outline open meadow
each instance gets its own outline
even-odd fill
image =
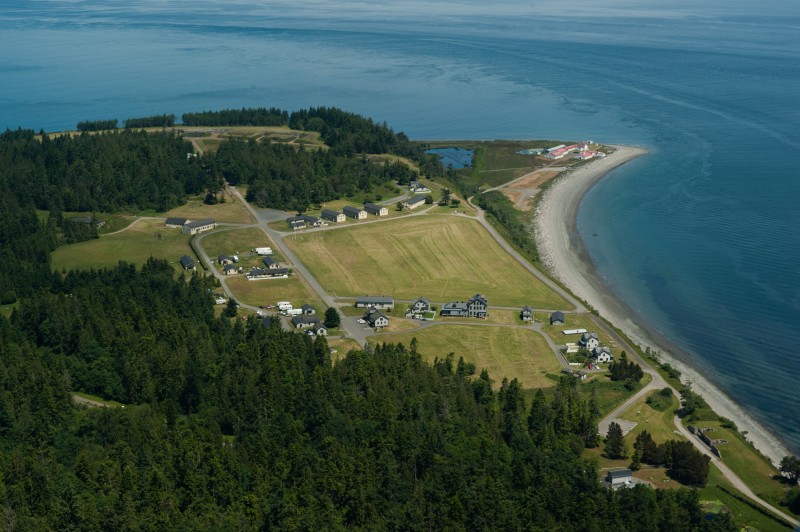
[[[226,278],[227,285],[234,295],[235,299],[243,303],[255,306],[275,305],[279,301],[290,301],[296,308],[305,303],[313,305],[322,320],[327,306],[315,296],[305,283],[295,276],[285,279],[267,279],[250,281],[243,275],[236,275]]]
[[[285,240],[326,290],[338,296],[389,295],[399,299],[412,299],[422,295],[434,301],[464,301],[478,292],[487,297],[490,305],[505,306],[530,305],[541,308],[567,308],[569,304],[548,288],[503,250],[475,220],[454,216],[416,216],[350,228],[296,235]]]
[[[194,253],[189,244],[192,236],[181,233],[180,229],[165,228],[162,220],[140,219],[129,226],[126,230],[110,235],[102,236],[98,239],[61,246],[51,253],[51,262],[54,270],[65,270],[115,267],[121,260],[141,266],[150,256],[167,259],[177,271],[181,270],[178,260],[183,254],[194,258]]]
[[[418,350],[424,358],[430,361],[437,357],[442,359],[452,352],[458,357],[463,357],[465,361],[475,363],[477,374],[486,368],[497,387],[504,378],[517,378],[524,388],[551,387],[556,383],[545,375],[558,373],[560,367],[555,357],[543,337],[534,331],[526,329],[493,326],[467,325],[454,325],[433,325],[420,330],[370,337],[369,342],[403,343],[407,347],[414,337],[418,342]]]
[[[207,218],[212,218],[218,222],[237,223],[250,224],[255,222],[245,205],[238,201],[238,199],[226,190],[222,194],[225,199],[225,203],[218,203],[214,205],[208,205],[203,202],[204,196],[192,196],[188,198],[187,203],[160,215],[166,217],[182,217],[197,220]]]

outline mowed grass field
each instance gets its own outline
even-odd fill
[[[227,284],[237,300],[243,303],[255,306],[275,305],[279,301],[290,301],[294,307],[299,307],[306,302],[313,305],[322,319],[327,308],[296,275],[287,279],[269,279],[250,281],[243,275],[236,275],[226,278]]]
[[[542,283],[502,249],[476,220],[455,216],[428,216],[424,215],[355,227],[297,235],[285,240],[324,288],[337,296],[390,295],[399,299],[412,299],[422,295],[434,301],[464,301],[478,292],[487,297],[491,306],[518,306],[529,305],[542,308],[568,308],[569,304]]]
[[[203,201],[204,198],[200,196],[193,196],[189,198],[186,204],[175,208],[161,215],[165,217],[184,217],[193,220],[197,220],[207,218],[214,218],[217,222],[240,223],[247,224],[255,222],[247,209],[236,197],[225,191],[224,193],[225,203],[219,203],[215,205],[206,205]]]
[[[163,258],[172,263],[177,271],[181,270],[179,259],[182,255],[195,256],[189,244],[192,237],[181,233],[180,229],[165,228],[162,220],[140,220],[121,232],[106,236],[102,236],[98,239],[62,246],[51,253],[52,266],[54,270],[64,270],[114,267],[121,261],[141,265],[150,257]]]
[[[451,352],[455,353],[455,360],[462,356],[465,361],[475,363],[477,374],[486,368],[497,387],[504,378],[517,378],[524,388],[552,387],[555,383],[545,375],[549,373],[558,373],[560,367],[555,356],[549,348],[544,338],[534,331],[527,329],[505,327],[458,325],[435,325],[420,330],[370,337],[369,342],[403,343],[407,347],[414,337],[418,340],[418,351],[430,362],[437,357],[444,358]]]

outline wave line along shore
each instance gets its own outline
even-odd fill
[[[605,282],[599,277],[577,230],[577,213],[582,199],[588,190],[611,170],[631,160],[650,153],[645,147],[614,145],[614,153],[556,177],[554,182],[544,193],[535,212],[535,237],[542,262],[549,271],[572,292],[597,310],[599,314],[624,332],[635,343],[659,351],[661,359],[681,371],[683,382],[691,382],[693,390],[701,395],[716,413],[732,420],[742,432],[747,431],[747,439],[777,466],[783,456],[790,454],[783,444],[732,399],[692,368],[669,354],[675,350],[667,340],[645,325],[634,321],[632,311],[614,295]]]

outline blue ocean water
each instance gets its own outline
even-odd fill
[[[274,106],[293,109],[315,105],[334,105],[385,121],[413,138],[444,139],[542,138],[646,145],[652,153],[621,168],[589,192],[581,207],[578,226],[601,275],[624,301],[680,349],[684,357],[800,454],[800,400],[794,382],[800,368],[794,340],[800,331],[800,6],[788,0],[766,0],[753,7],[712,0],[704,2],[664,1],[652,10],[644,0],[627,2],[569,0],[531,3],[417,2],[402,0],[386,5],[318,0],[311,3],[130,0],[0,2],[0,126],[54,130],[73,128],[78,121],[247,106]]]

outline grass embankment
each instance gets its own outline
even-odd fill
[[[413,338],[417,338],[419,352],[428,360],[445,357],[452,352],[456,354],[456,361],[460,355],[468,362],[475,363],[477,373],[486,368],[498,387],[503,378],[517,378],[524,388],[550,387],[555,384],[546,374],[558,373],[560,366],[545,340],[537,332],[526,329],[484,326],[456,325],[434,325],[421,330],[386,335],[370,338],[370,342],[402,343],[408,347]]]
[[[181,233],[180,229],[165,228],[162,220],[139,220],[126,230],[112,235],[104,236],[98,239],[62,246],[51,253],[51,262],[54,270],[64,270],[115,267],[121,260],[141,266],[149,257],[164,258],[173,264],[177,272],[182,271],[178,260],[183,255],[195,256],[189,244],[192,237]]]
[[[462,217],[418,216],[410,218],[343,230],[319,232],[299,235],[286,241],[293,250],[327,290],[339,296],[390,295],[400,299],[412,299],[423,295],[435,301],[463,301],[477,293],[485,295],[491,305],[520,307],[526,304],[543,308],[565,308],[570,305],[511,258],[476,221]]]
[[[255,222],[245,205],[240,202],[235,196],[226,191],[220,193],[220,197],[224,196],[225,202],[212,205],[208,205],[203,202],[204,196],[192,196],[188,198],[187,203],[164,213],[154,213],[153,216],[174,217],[182,217],[197,220],[207,218],[211,218],[219,222],[249,224]]]
[[[123,404],[116,401],[103,399],[101,397],[85,393],[73,391],[71,395],[91,401],[95,402],[107,407],[117,408],[123,406]]]

